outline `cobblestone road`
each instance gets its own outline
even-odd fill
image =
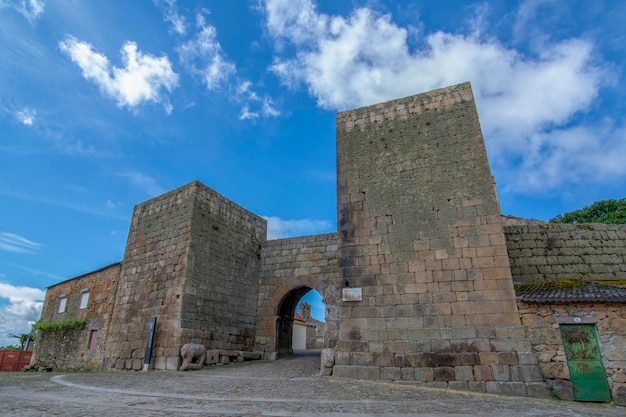
[[[626,408],[600,404],[592,404],[500,396],[424,388],[414,384],[348,380],[317,376],[319,365],[319,355],[303,355],[277,361],[263,361],[207,367],[200,371],[178,372],[142,372],[50,374],[42,373],[0,373],[0,416],[264,416],[275,417],[295,416],[345,417],[368,416],[444,416],[465,417],[544,416],[549,417],[626,416]]]

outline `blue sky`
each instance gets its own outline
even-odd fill
[[[0,345],[13,341],[4,335],[29,330],[28,323],[38,318],[45,287],[122,259],[133,205],[197,179],[269,221],[270,238],[335,232],[335,112],[467,81],[472,83],[503,214],[544,219],[604,199],[626,196],[626,146],[624,57],[626,1],[529,0],[525,1],[336,1],[324,0],[156,1],[0,0],[0,281]]]

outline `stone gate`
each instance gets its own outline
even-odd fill
[[[536,255],[520,247],[527,226],[515,227],[508,242],[470,85],[466,83],[337,114],[337,233],[266,241],[266,221],[196,181],[135,206],[123,262],[49,287],[41,319],[50,322],[84,318],[85,329],[68,336],[41,334],[35,357],[41,363],[54,362],[57,368],[72,369],[142,369],[150,317],[157,318],[150,368],[178,369],[180,346],[191,341],[222,352],[259,352],[265,359],[276,359],[291,352],[294,311],[302,296],[315,288],[322,296],[326,310],[325,346],[336,350],[334,377],[418,381],[434,386],[478,391],[547,397],[552,395],[546,381],[566,378],[538,365],[541,340],[528,338],[516,301],[511,259],[522,274],[531,263],[535,271],[553,271],[533,265]],[[612,255],[589,268],[618,278],[626,274],[626,228],[617,228],[602,236],[613,241]],[[618,349],[610,376],[613,389],[626,389],[626,377],[619,363],[626,363],[626,353]],[[78,291],[91,291],[92,307],[78,306]],[[610,340],[626,341],[621,327],[610,334]],[[622,303],[616,312],[621,324],[626,317]],[[581,264],[590,265],[583,250],[578,252]],[[545,360],[563,362],[558,353]],[[538,237],[531,238],[533,247],[542,244]],[[595,242],[597,237],[585,235],[584,239]],[[59,309],[59,297],[66,299]]]

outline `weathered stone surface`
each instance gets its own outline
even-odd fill
[[[543,398],[548,399],[552,398],[552,393],[548,385],[544,382],[532,382],[526,383],[527,393],[528,397]]]
[[[219,350],[213,349],[209,350],[207,350],[206,355],[206,360],[205,364],[210,365],[217,364],[219,361]]]
[[[38,366],[48,366],[59,371],[103,371],[104,355],[106,349],[105,342],[110,326],[110,302],[113,297],[116,283],[122,263],[116,263],[62,283],[48,287],[44,304],[41,315],[41,320],[46,323],[62,322],[71,320],[86,321],[84,328],[71,330],[38,332],[36,343],[31,364]],[[59,312],[59,305],[62,294],[66,298],[66,307],[63,312]],[[88,295],[87,308],[80,308],[81,299],[86,292]],[[113,361],[113,367],[117,369],[123,369],[121,362]],[[89,344],[90,337],[96,339],[92,349]]]
[[[557,280],[565,278],[594,279],[618,279],[623,276],[626,263],[626,225],[586,224],[553,224],[530,222],[526,224],[506,225],[504,231],[514,282],[530,282],[546,280]]]
[[[619,383],[621,384],[614,384],[614,386],[612,392],[612,396],[614,404],[620,406],[626,406],[626,384],[625,384]]]
[[[513,381],[524,382],[530,382],[543,381],[542,374],[538,366],[534,365],[512,365],[511,368],[511,376]]]
[[[553,395],[558,398],[565,400],[572,401],[574,400],[573,387],[570,381],[563,380],[559,379],[550,380],[550,379],[546,381],[551,390]]]
[[[455,369],[454,367],[438,367],[433,369],[434,379],[436,381],[452,381],[456,380]]]
[[[335,364],[335,359],[336,351],[331,348],[326,348],[321,351],[320,358],[320,375],[325,376],[330,376],[333,372],[333,368]]]
[[[527,396],[527,391],[526,384],[522,382],[508,382],[492,381],[486,383],[486,392],[495,394],[499,394],[521,396]]]

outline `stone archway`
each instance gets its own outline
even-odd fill
[[[260,279],[258,303],[258,310],[254,350],[263,353],[265,359],[275,359],[279,356],[292,353],[291,339],[293,332],[293,316],[298,301],[311,290],[315,290],[321,295],[325,308],[326,330],[324,340],[325,347],[334,347],[338,338],[338,304],[339,296],[337,254],[337,234],[327,234],[298,238],[281,239],[266,242],[263,251]]]
[[[313,289],[307,286],[302,286],[291,290],[283,297],[278,306],[276,324],[276,351],[279,358],[285,355],[293,354],[292,342],[294,313],[297,305],[301,298]]]

